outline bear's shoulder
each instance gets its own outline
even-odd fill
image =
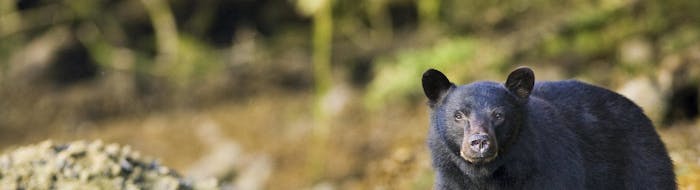
[[[535,83],[532,94],[537,97],[548,97],[561,95],[565,95],[569,96],[574,95],[580,95],[580,93],[598,93],[608,91],[608,90],[577,80],[564,80],[560,81],[544,81]]]
[[[627,98],[615,92],[602,87],[575,80],[567,80],[565,81],[541,82],[536,84],[533,93],[533,98],[542,100],[542,102],[546,102],[563,120],[577,127],[571,128],[580,133],[591,135],[595,135],[593,131],[588,131],[589,127],[579,127],[582,126],[606,126],[603,131],[615,132],[608,130],[615,129],[623,129],[626,127],[613,124],[617,121],[637,121],[644,122],[644,125],[651,125],[649,120],[644,114],[643,110],[633,102]]]
[[[599,86],[576,80],[565,80],[561,81],[548,81],[536,83],[532,94],[534,97],[542,99],[560,107],[564,108],[568,107],[578,109],[588,108],[593,109],[593,108],[614,111],[614,110],[631,111],[641,111],[637,105],[625,97],[611,90]]]

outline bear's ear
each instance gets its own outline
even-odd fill
[[[530,68],[526,67],[520,67],[510,73],[506,81],[505,85],[508,90],[512,93],[516,95],[521,98],[528,98],[534,86],[535,77],[533,72]]]
[[[450,88],[454,86],[448,79],[444,74],[437,70],[433,69],[429,69],[423,73],[422,80],[422,84],[424,92],[426,96],[429,100],[429,104],[431,108],[437,103]]]

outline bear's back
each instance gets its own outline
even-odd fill
[[[563,81],[557,81],[537,82],[532,92],[532,96],[543,99],[555,105],[559,108],[566,109],[563,111],[574,111],[578,114],[596,112],[605,112],[607,115],[611,114],[617,116],[628,115],[632,113],[637,114],[643,114],[643,111],[638,106],[628,99],[621,95],[609,90],[582,82],[575,80],[567,80]],[[638,117],[637,115],[632,117]]]
[[[575,80],[567,80],[563,81],[537,82],[532,92],[531,98],[538,98],[548,102],[557,108],[560,114],[570,123],[573,130],[579,137],[580,147],[586,163],[584,164],[587,169],[587,187],[593,189],[603,187],[615,189],[636,189],[636,187],[660,187],[655,189],[667,189],[675,186],[675,180],[670,159],[660,138],[656,132],[651,122],[640,107],[625,97],[612,91]],[[641,175],[656,174],[655,180],[647,181],[639,179],[648,179]],[[615,181],[625,181],[625,184],[616,184]]]
[[[613,135],[619,132],[626,132],[634,126],[634,132],[638,130],[655,132],[652,123],[644,113],[642,109],[630,100],[623,96],[607,89],[575,80],[565,80],[563,81],[554,81],[540,82],[536,83],[532,93],[532,97],[543,99],[556,107],[561,114],[576,126],[578,126],[573,129],[579,133],[593,132],[591,135],[599,134],[603,131],[610,131]],[[609,132],[604,134],[611,135]]]

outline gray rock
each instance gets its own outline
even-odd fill
[[[623,95],[631,100],[640,106],[644,111],[647,116],[658,126],[659,122],[663,119],[663,115],[666,108],[667,104],[665,100],[665,96],[653,82],[648,78],[644,77],[640,77],[632,80],[624,84],[617,92]]]
[[[116,144],[111,144],[105,147],[101,141],[86,142],[82,141],[71,142],[64,145],[57,145],[50,141],[45,141],[38,144],[18,148],[0,155],[0,187],[10,189],[147,189],[166,190],[189,189],[219,189],[218,184],[215,179],[211,179],[196,181],[188,181],[182,178],[172,170],[158,164],[152,159],[141,158],[140,154],[134,151],[128,146],[121,147]]]

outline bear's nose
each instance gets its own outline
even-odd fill
[[[470,142],[470,147],[474,152],[483,154],[483,153],[487,152],[487,151],[489,147],[489,139],[488,135],[484,134],[475,134],[471,136],[470,136],[468,140],[469,144]]]

